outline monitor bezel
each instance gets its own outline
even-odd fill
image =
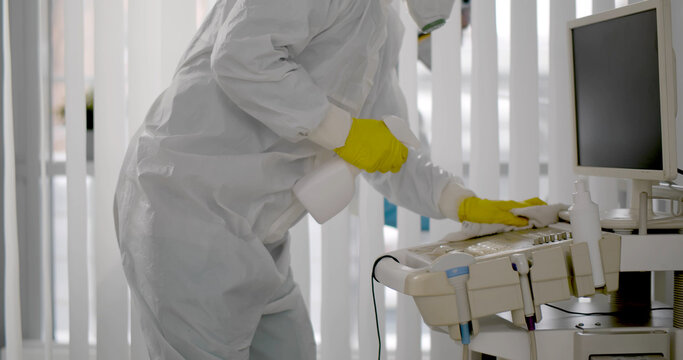
[[[669,0],[647,0],[641,2],[573,20],[569,21],[567,27],[569,52],[570,95],[572,132],[573,160],[574,172],[579,175],[612,177],[642,180],[666,181],[675,179],[677,175],[676,132],[676,102],[675,85],[676,79],[672,39],[670,4]],[[573,29],[592,24],[651,10],[656,10],[657,27],[661,122],[663,166],[663,170],[650,170],[581,166],[578,162],[578,149],[574,69],[573,46]]]

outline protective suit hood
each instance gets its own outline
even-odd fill
[[[411,16],[417,24],[422,33],[430,33],[434,30],[444,25],[446,21],[450,16],[454,2],[454,0],[407,0],[407,5]]]

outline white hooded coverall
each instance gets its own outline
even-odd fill
[[[180,62],[171,84],[155,101],[127,151],[117,188],[115,217],[123,264],[152,359],[315,359],[315,344],[308,315],[290,270],[289,235],[271,244],[263,244],[272,223],[293,203],[292,185],[332,153],[307,138],[320,122],[341,112],[354,117],[380,119],[388,114],[406,118],[406,104],[397,83],[396,66],[403,29],[396,13],[385,0],[219,0],[203,23]],[[454,178],[412,150],[399,174],[363,174],[378,190],[393,202],[429,217],[444,218],[437,204],[443,190]],[[463,196],[472,193],[462,188]]]

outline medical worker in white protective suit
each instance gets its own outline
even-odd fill
[[[391,4],[385,0],[218,0],[182,58],[172,83],[156,100],[128,149],[117,187],[115,216],[122,260],[152,359],[315,359],[316,351],[311,325],[299,289],[291,278],[288,234],[266,244],[273,225],[294,200],[291,190],[296,181],[332,156],[338,156],[364,170],[364,176],[391,201],[428,217],[487,222],[474,216],[483,209],[512,223],[527,221],[510,214],[508,203],[477,199],[454,178],[396,140],[379,119],[391,114],[406,119],[406,104],[397,83],[396,66],[403,28]],[[425,32],[442,24],[449,15],[453,0],[408,0],[413,17]]]

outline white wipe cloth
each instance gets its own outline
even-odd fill
[[[518,216],[524,217],[529,219],[529,224],[537,228],[545,227],[551,224],[559,221],[558,215],[560,211],[568,209],[568,206],[564,204],[554,204],[552,205],[543,205],[520,208],[515,208],[511,210],[512,213]]]

